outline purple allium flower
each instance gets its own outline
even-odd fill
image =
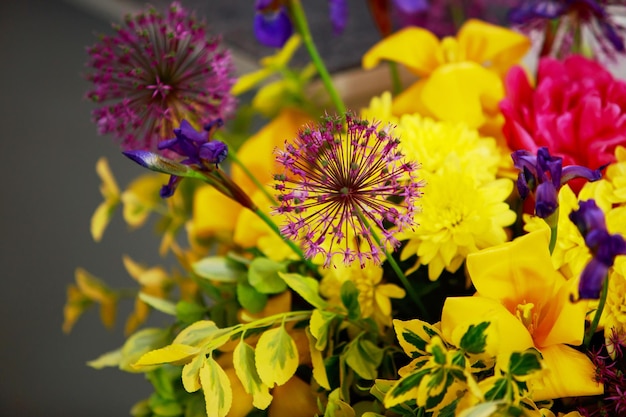
[[[626,340],[613,327],[608,343],[593,349],[589,353],[595,369],[595,380],[604,385],[605,393],[600,396],[597,401],[584,401],[586,405],[578,407],[578,411],[584,416],[588,417],[617,416],[621,416],[626,415],[626,360],[623,347],[626,343]],[[609,355],[608,351],[613,351],[613,355]]]
[[[254,21],[254,32],[255,36],[260,43],[266,46],[276,48],[281,48],[293,33],[293,27],[288,10],[288,1],[284,0],[255,0],[255,7],[256,13]],[[329,16],[332,26],[334,35],[338,35],[342,33],[347,23],[348,15],[348,7],[347,0],[328,0]]]
[[[626,255],[626,242],[620,234],[610,234],[607,230],[603,211],[599,208],[594,200],[588,200],[579,202],[579,209],[571,212],[568,217],[578,228],[593,256],[581,274],[579,286],[579,294],[582,299],[598,299],[609,268],[613,266],[615,257],[619,255]]]
[[[198,126],[217,118],[229,118],[234,111],[235,99],[229,92],[234,82],[234,70],[229,52],[220,49],[220,41],[218,37],[207,38],[206,26],[180,6],[179,2],[173,2],[165,16],[151,8],[134,16],[127,16],[123,24],[114,26],[117,33],[113,36],[102,36],[99,42],[88,48],[89,58],[87,65],[92,69],[86,78],[94,84],[86,96],[101,106],[92,112],[100,134],[112,134],[120,139],[123,149],[136,149],[155,150],[158,142],[166,138],[183,119],[189,119]]]
[[[617,21],[616,14],[626,15],[626,10],[623,0],[523,0],[509,11],[509,19],[511,23],[526,32],[540,31],[544,33],[542,55],[551,55],[562,57],[575,53],[580,53],[579,48],[575,41],[575,37],[588,30],[592,37],[592,46],[600,56],[614,59],[617,53],[622,54],[626,52],[625,42],[626,28],[624,24]],[[558,29],[554,30],[557,26],[551,24],[553,20],[559,20]]]
[[[558,190],[566,183],[575,178],[583,178],[589,181],[598,181],[602,176],[602,168],[595,170],[580,166],[574,165],[562,167],[562,157],[551,156],[546,147],[539,147],[537,155],[525,150],[518,150],[511,154],[515,167],[520,171],[517,180],[517,187],[522,200],[533,194],[535,198],[535,215],[545,219],[555,212],[558,206]]]
[[[339,256],[346,265],[356,260],[363,266],[367,258],[379,263],[381,251],[388,243],[395,247],[399,244],[389,229],[394,226],[397,231],[414,225],[415,201],[421,194],[422,183],[416,179],[417,163],[404,161],[398,149],[399,140],[390,134],[389,127],[379,128],[379,123],[371,123],[348,113],[346,117],[347,127],[337,118],[325,117],[320,124],[303,128],[292,143],[285,141],[285,149],[277,151],[277,162],[284,167],[284,173],[276,175],[279,205],[274,212],[286,215],[287,221],[280,230],[286,237],[301,241],[306,255],[311,258],[319,254],[325,255],[325,268],[333,264],[333,258]],[[383,236],[380,243],[373,234],[372,226]]]

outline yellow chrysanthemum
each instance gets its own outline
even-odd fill
[[[496,179],[479,185],[475,180],[457,167],[447,166],[438,172],[425,178],[426,182],[421,200],[421,212],[416,215],[416,221],[419,225],[415,230],[400,233],[397,237],[402,240],[409,240],[401,254],[401,259],[405,260],[413,255],[417,255],[416,268],[420,265],[428,265],[428,275],[431,280],[436,280],[445,268],[448,272],[455,272],[461,265],[468,254],[476,252],[481,249],[504,243],[508,238],[505,228],[515,221],[516,216],[505,201],[513,189],[513,182],[508,179]]]
[[[379,96],[375,96],[371,99],[367,108],[361,109],[361,118],[368,120],[375,120],[384,123],[397,124],[399,119],[399,118],[392,113],[392,96],[390,92],[386,91]]]
[[[330,303],[340,304],[340,290],[343,283],[348,280],[352,281],[359,291],[359,304],[362,316],[366,318],[371,317],[378,323],[379,327],[391,325],[391,298],[402,299],[405,295],[405,290],[396,285],[382,282],[383,272],[381,267],[368,261],[362,269],[359,264],[343,265],[338,265],[334,268],[325,269],[323,278],[320,285],[320,292],[324,297],[328,298]]]
[[[403,115],[395,130],[401,139],[402,150],[408,160],[417,161],[421,165],[420,173],[424,175],[437,172],[445,167],[454,166],[459,170],[479,183],[487,182],[494,179],[500,163],[500,156],[494,139],[480,136],[476,129],[470,129],[463,124],[439,122],[417,115]]]

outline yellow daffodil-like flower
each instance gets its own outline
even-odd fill
[[[96,171],[102,182],[100,186],[100,191],[104,200],[96,209],[91,219],[91,233],[93,238],[96,242],[100,241],[105,230],[110,221],[115,210],[121,202],[121,197],[119,188],[111,171],[106,158],[102,157],[97,162],[96,167]]]
[[[123,259],[124,266],[131,277],[140,284],[140,292],[153,297],[162,298],[166,298],[168,290],[172,282],[163,268],[159,267],[148,268],[133,261],[130,257],[125,255]],[[126,323],[125,330],[126,335],[132,334],[148,317],[150,309],[149,305],[147,304],[136,296],[134,310],[129,316]]]
[[[192,232],[193,236],[200,239],[210,237],[215,235],[219,236],[232,233],[235,227],[237,219],[242,207],[236,202],[211,186],[204,185],[197,188],[194,194],[192,218],[187,230]]]
[[[588,356],[567,345],[579,346],[583,338],[587,303],[572,303],[569,298],[576,290],[575,280],[566,280],[552,265],[548,248],[549,233],[540,230],[518,238],[511,242],[470,255],[467,261],[468,272],[477,291],[474,297],[449,297],[444,304],[441,322],[441,330],[445,338],[450,338],[458,327],[489,321],[498,335],[497,353],[504,355],[534,347],[541,352],[546,370],[542,381],[533,385],[533,400],[538,400],[601,394],[604,388],[594,381],[594,367]]]
[[[405,90],[402,94],[395,98],[393,111],[397,115],[416,112],[442,120],[466,123],[469,127],[478,128],[489,122],[501,123],[498,102],[505,96],[502,78],[506,72],[524,56],[530,46],[530,41],[522,35],[508,29],[476,20],[469,20],[460,29],[456,38],[448,37],[441,40],[427,30],[415,27],[409,27],[399,31],[376,44],[363,56],[362,64],[365,69],[373,68],[382,60],[394,61],[405,66],[419,77],[418,81]]]
[[[77,268],[75,272],[76,285],[71,285],[68,287],[67,300],[64,310],[64,316],[63,331],[69,333],[76,322],[85,310],[95,303],[100,304],[100,315],[103,325],[108,328],[113,328],[115,321],[118,295],[112,290],[102,281],[81,268]]]
[[[401,259],[405,260],[413,255],[417,255],[416,268],[420,265],[428,265],[428,275],[431,280],[436,280],[445,268],[448,272],[455,272],[469,254],[505,242],[508,238],[505,228],[515,221],[516,216],[505,201],[513,190],[513,182],[508,179],[497,179],[479,184],[469,175],[454,166],[446,166],[441,171],[425,177],[426,184],[423,190],[423,196],[420,200],[421,211],[414,216],[418,225],[413,231],[404,231],[396,235],[399,240],[409,240],[401,253]]]
[[[405,290],[394,284],[382,283],[383,271],[380,266],[368,261],[362,269],[359,264],[354,263],[347,266],[342,264],[323,270],[324,276],[320,284],[320,293],[334,304],[341,304],[340,297],[341,284],[349,280],[353,282],[359,291],[358,299],[362,317],[366,318],[371,317],[376,321],[379,327],[390,326],[392,321],[391,298],[402,299],[405,295]]]
[[[392,113],[392,97],[391,93],[387,91],[378,96],[372,97],[368,106],[368,107],[361,109],[361,117],[366,120],[375,120],[383,123],[388,123],[396,126],[400,118]]]

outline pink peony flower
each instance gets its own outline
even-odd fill
[[[510,70],[505,80],[506,98],[499,104],[505,119],[504,134],[511,151],[526,150],[535,153],[542,146],[548,147],[551,154],[563,158],[563,165],[579,165],[594,169],[615,161],[614,150],[619,145],[626,145],[626,83],[616,79],[598,63],[581,56],[573,55],[561,61],[551,58],[542,58],[539,64],[536,86],[532,87],[523,68],[515,67]]]

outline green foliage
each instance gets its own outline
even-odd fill
[[[484,333],[491,323],[488,322],[483,322],[477,325],[471,325],[461,339],[459,347],[468,353],[473,354],[477,354],[484,353],[486,348],[487,340],[487,335]]]
[[[254,259],[249,266],[248,279],[249,284],[256,289],[259,293],[266,294],[275,294],[283,292],[287,287],[286,283],[278,274],[282,272],[286,272],[286,263],[282,262],[276,262],[266,258],[259,257]]]
[[[356,320],[360,317],[361,313],[358,299],[359,291],[356,286],[352,281],[348,280],[342,284],[340,292],[341,298],[343,304],[346,308],[348,312],[348,318],[351,320]]]

